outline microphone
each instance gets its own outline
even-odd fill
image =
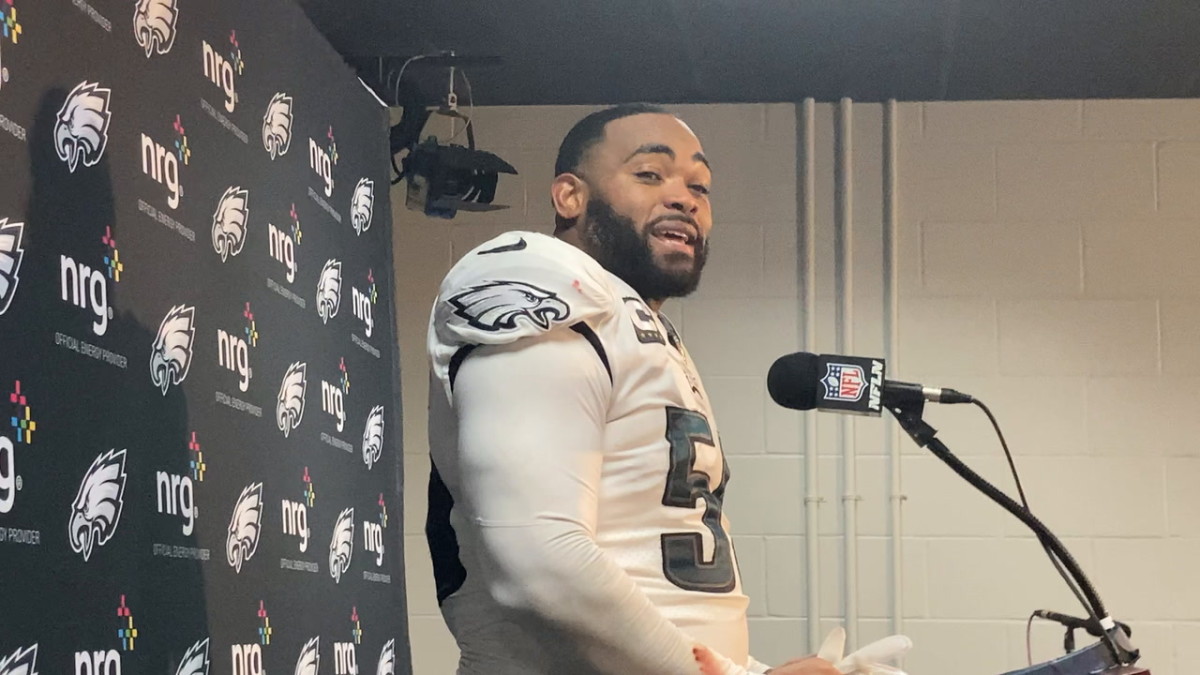
[[[1067,615],[1049,610],[1039,609],[1033,612],[1034,616],[1058,623],[1070,629],[1084,629],[1097,636],[1100,636],[1100,631],[1090,619],[1085,619]]]
[[[918,384],[885,379],[886,363],[880,358],[833,355],[818,355],[805,352],[798,352],[779,357],[770,368],[767,380],[768,390],[773,400],[783,407],[799,410],[818,410],[862,415],[879,416],[884,407],[909,402],[925,401],[951,404],[974,402],[972,397],[952,389],[927,387]]]
[[[1103,618],[1099,624],[1092,620],[1068,615],[1044,609],[1038,609],[1033,612],[1034,616],[1057,623],[1069,629],[1082,629],[1091,635],[1097,637],[1103,637],[1106,628],[1114,626],[1121,628],[1127,635],[1132,636],[1132,631],[1128,625],[1122,622]],[[1105,624],[1111,622],[1110,626]]]

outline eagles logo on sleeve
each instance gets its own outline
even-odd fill
[[[335,583],[339,583],[342,576],[349,568],[354,546],[354,508],[347,508],[340,513],[336,522],[331,540],[329,556],[329,571]]]
[[[342,279],[341,274],[341,262],[330,258],[324,265],[319,276],[317,295],[317,311],[324,324],[328,323],[329,319],[337,315],[340,305]]]
[[[369,471],[380,458],[382,451],[382,439],[384,428],[384,406],[376,406],[371,409],[366,422],[363,435],[362,448],[363,459]]]
[[[27,647],[19,648],[11,654],[0,659],[0,675],[37,675],[36,663],[38,644],[36,643]]]
[[[394,667],[395,659],[395,640],[394,638],[387,641],[382,648],[378,662],[376,675],[394,675],[395,671]]]
[[[352,223],[356,233],[360,235],[370,228],[372,218],[374,198],[373,181],[368,178],[363,178],[358,181],[353,194],[350,211]]]
[[[260,482],[249,485],[242,490],[233,512],[227,534],[227,561],[239,574],[242,565],[252,557],[256,551],[260,533],[263,504],[262,494],[263,484]]]
[[[24,224],[19,222],[9,223],[7,218],[0,218],[0,316],[5,313],[15,295],[19,280],[18,275],[24,253],[22,246],[22,240]]]
[[[228,256],[237,256],[241,251],[245,241],[248,216],[248,191],[238,186],[232,186],[225,190],[213,215],[212,222],[212,240],[214,251],[221,256],[221,261],[225,262]]]
[[[448,302],[454,307],[454,314],[465,320],[473,327],[487,331],[498,332],[516,330],[520,320],[542,330],[547,330],[555,323],[563,322],[570,317],[570,307],[554,293],[525,282],[513,281],[492,281],[474,286],[449,298]]]
[[[85,166],[92,166],[99,162],[106,148],[108,137],[107,133],[111,117],[109,109],[111,90],[95,83],[83,81],[70,92],[56,116],[54,135],[55,148],[59,158],[67,164],[72,173],[81,162]]]
[[[173,306],[163,319],[154,342],[150,363],[151,376],[154,384],[159,387],[165,397],[170,385],[180,385],[186,377],[191,365],[195,329],[194,320],[194,307],[182,305]]]
[[[276,414],[278,427],[284,434],[286,439],[302,420],[304,411],[306,388],[306,363],[300,362],[294,362],[288,368],[283,378],[277,400]]]
[[[264,115],[262,129],[262,137],[264,149],[268,152],[272,160],[287,153],[289,148],[292,135],[293,118],[292,107],[293,101],[292,97],[284,93],[275,93],[272,98]]]
[[[294,670],[294,675],[318,675],[320,655],[319,646],[319,635],[307,641],[302,648]]]
[[[140,0],[135,7],[134,23],[134,32],[137,42],[145,51],[147,59],[154,53],[162,55],[168,53],[173,45],[176,33],[175,27],[178,15],[177,0]]]
[[[83,477],[76,497],[73,503],[69,525],[69,539],[73,551],[82,554],[84,561],[88,561],[94,549],[107,543],[115,533],[123,508],[123,495],[126,483],[125,461],[126,453],[124,449],[120,451],[111,450],[96,457]]]
[[[207,675],[209,668],[209,637],[195,643],[195,644],[186,651],[177,668],[175,675]]]

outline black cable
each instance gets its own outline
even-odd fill
[[[395,185],[402,181],[405,177],[404,172],[397,166],[396,162],[395,155],[392,155],[390,159],[392,167],[397,176],[391,180],[391,185]]]
[[[1030,511],[996,487],[956,457],[942,441],[936,437],[937,431],[921,418],[921,406],[895,405],[889,409],[918,445],[926,448],[959,475],[1038,534],[1043,544],[1049,547],[1078,583],[1087,601],[1084,605],[1090,619],[1097,628],[1103,643],[1117,663],[1123,662],[1120,650],[1109,633],[1101,624],[1101,618],[1108,616],[1103,604],[1087,576],[1074,558],[1057,537]]]
[[[1020,501],[1026,510],[1031,512],[1013,457],[1004,435],[996,418],[986,404],[976,398],[971,401],[980,408],[988,418],[996,432],[1012,474]],[[1088,603],[1078,585],[1068,573],[1061,562],[1047,543],[1039,534],[1035,533],[1043,549],[1049,557],[1055,569],[1082,606],[1087,607]]]
[[[1014,461],[1012,454],[997,420],[989,408],[979,399],[973,398],[971,402],[976,405],[983,411],[990,421],[999,439],[1015,482],[1017,490],[1021,503],[1027,510],[1029,507]]]

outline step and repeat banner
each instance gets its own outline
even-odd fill
[[[394,331],[386,112],[293,4],[280,0],[0,0],[0,675],[357,675],[410,673],[403,571],[399,386]]]

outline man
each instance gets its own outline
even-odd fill
[[[729,474],[707,395],[677,333],[659,311],[664,300],[694,291],[705,262],[712,223],[709,200],[710,168],[696,136],[681,121],[657,107],[631,104],[588,115],[567,134],[560,149],[551,194],[556,213],[555,238],[523,231],[505,234],[468,253],[446,276],[433,309],[429,337],[433,376],[430,405],[431,482],[427,528],[442,613],[461,648],[460,675],[553,674],[693,675],[699,672],[767,672],[748,652],[746,606],[722,501]],[[774,670],[777,674],[834,675],[826,661],[804,658]]]

